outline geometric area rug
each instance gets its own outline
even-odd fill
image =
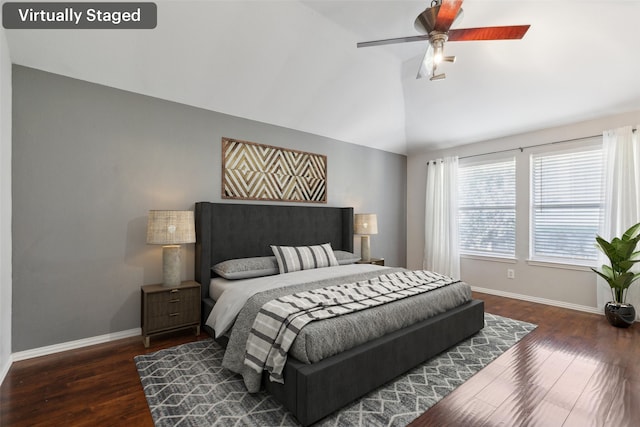
[[[279,403],[266,392],[248,394],[241,377],[221,367],[224,349],[211,338],[135,357],[135,361],[155,426],[159,427],[214,426],[298,426],[296,419]],[[536,325],[485,313],[485,327],[475,335],[393,380],[318,422],[313,426],[405,426],[479,371],[534,329]]]

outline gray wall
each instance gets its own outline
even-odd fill
[[[0,28],[0,384],[10,366],[11,346],[11,311],[12,289],[11,266],[11,152],[11,62],[4,30]]]
[[[328,155],[328,206],[354,206],[356,212],[374,212],[378,213],[380,234],[372,237],[372,255],[385,257],[390,265],[406,265],[406,157],[288,129],[195,108],[18,66],[13,67],[13,352],[20,351],[140,327],[140,285],[161,282],[161,247],[145,245],[146,216],[149,209],[192,209],[196,200],[221,201],[221,137],[225,136]],[[183,279],[193,279],[193,244],[183,246]]]

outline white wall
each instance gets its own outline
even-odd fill
[[[530,154],[537,151],[568,148],[581,142],[575,142],[513,152],[517,163],[517,239],[515,264],[479,259],[461,258],[461,278],[473,286],[487,289],[498,294],[514,294],[528,299],[559,303],[558,305],[596,308],[596,275],[587,269],[580,270],[528,264],[528,236],[529,204],[528,167]],[[466,156],[508,149],[548,143],[601,134],[604,130],[640,122],[640,110],[636,112],[601,118],[579,123],[457,147],[445,150],[413,152],[408,155],[407,176],[407,213],[407,262],[409,268],[421,268],[424,243],[424,217],[426,166],[428,160],[455,155]],[[515,270],[515,279],[507,279],[506,271],[509,267]]]
[[[4,29],[0,29],[0,384],[4,378],[10,366],[11,360],[11,330],[12,286],[12,246],[11,223],[12,202],[11,193],[11,107],[12,103],[11,84],[11,63]]]

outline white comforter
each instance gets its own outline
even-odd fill
[[[339,276],[385,269],[389,267],[366,264],[351,264],[339,266],[315,269],[242,280],[227,281],[226,289],[216,302],[206,322],[207,325],[214,329],[216,338],[221,336],[231,328],[238,314],[248,299],[257,293],[277,288],[311,282],[327,278],[334,278]],[[219,281],[225,279],[215,278]]]

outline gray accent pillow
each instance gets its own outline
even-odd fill
[[[340,266],[341,265],[345,265],[352,264],[360,260],[361,258],[357,256],[353,253],[346,251],[338,250],[334,250],[334,254]]]
[[[213,272],[226,279],[232,280],[243,279],[266,276],[278,274],[279,272],[278,264],[274,255],[267,257],[256,257],[227,260],[219,263],[212,267]]]
[[[280,273],[285,273],[303,270],[333,266],[339,266],[338,262],[331,247],[330,242],[322,245],[290,247],[292,246],[280,246],[270,245],[276,258]]]

